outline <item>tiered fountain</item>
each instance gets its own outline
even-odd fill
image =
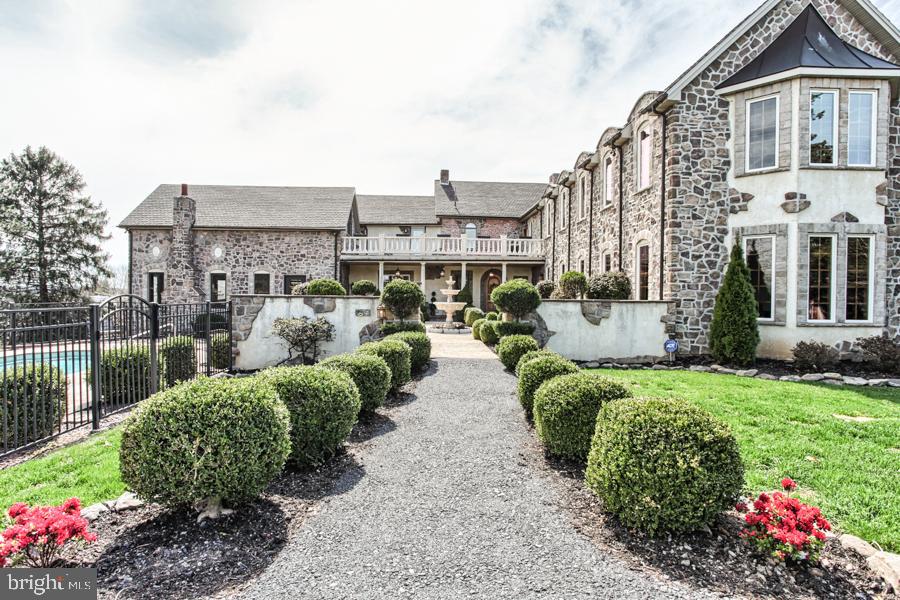
[[[447,301],[443,302],[435,302],[436,308],[445,312],[446,316],[446,322],[437,327],[443,331],[458,331],[464,329],[463,323],[454,323],[453,319],[454,313],[462,309],[466,306],[465,302],[454,301],[455,298],[461,291],[454,288],[455,281],[451,275],[445,282],[447,285],[447,289],[439,290],[447,297]]]

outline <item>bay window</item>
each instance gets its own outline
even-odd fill
[[[778,97],[769,97],[747,101],[746,166],[746,171],[754,171],[778,167]]]
[[[849,95],[848,112],[848,166],[874,166],[875,162],[876,110],[877,93],[873,91],[850,91]]]
[[[817,165],[836,165],[836,160],[837,120],[837,93],[833,91],[815,91],[811,91],[810,105],[810,121],[809,134],[810,164]]]

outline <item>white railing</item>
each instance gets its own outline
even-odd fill
[[[437,256],[476,256],[538,258],[544,258],[544,240],[511,238],[503,236],[496,238],[481,238],[425,236],[413,237],[409,236],[395,237],[382,235],[375,237],[364,237],[352,236],[343,238],[343,255],[360,256],[414,256],[418,257]]]

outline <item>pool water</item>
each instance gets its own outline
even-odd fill
[[[80,373],[87,370],[89,366],[90,356],[90,351],[73,351],[69,352],[52,352],[21,354],[13,356],[5,356],[1,368],[8,374],[14,370],[40,363],[48,364],[58,369],[65,374]],[[4,371],[0,369],[0,377]]]

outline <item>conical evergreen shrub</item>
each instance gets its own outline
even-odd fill
[[[733,247],[723,283],[717,295],[710,330],[710,349],[713,356],[718,362],[746,366],[754,362],[759,341],[758,320],[758,309],[748,267],[745,263],[740,243],[736,242]]]

